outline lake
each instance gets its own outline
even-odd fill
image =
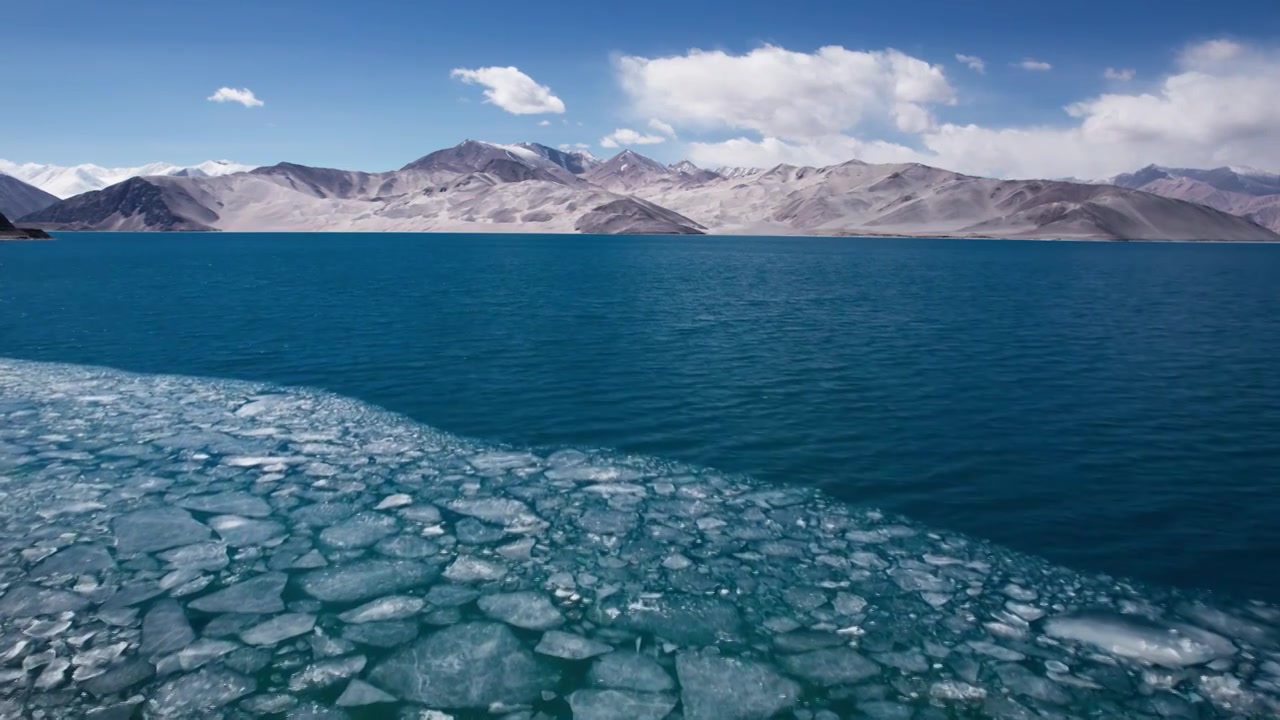
[[[123,476],[209,473],[210,489],[233,490],[233,466],[291,479],[295,461],[256,462],[287,447],[237,443],[316,417],[315,446],[376,446],[381,436],[483,461],[427,460],[413,472],[466,486],[468,474],[586,483],[583,468],[613,467],[628,488],[578,526],[607,535],[635,531],[622,497],[656,478],[676,494],[688,478],[725,477],[683,499],[693,502],[780,491],[806,500],[760,501],[774,523],[791,508],[815,508],[797,528],[835,521],[851,541],[899,543],[938,558],[975,542],[987,567],[1020,568],[1008,583],[1045,586],[1039,596],[1104,598],[1120,576],[1135,598],[1228,604],[1280,600],[1280,490],[1280,248],[1261,245],[1039,242],[919,239],[338,234],[77,234],[48,243],[0,244],[0,359],[8,389],[11,474],[67,479],[85,458],[64,438],[77,436],[74,416],[115,445],[129,437],[128,416],[158,439],[166,423],[220,433],[210,447],[176,444],[164,458],[147,454],[105,468]],[[925,593],[919,612],[944,609],[962,580],[907,563],[890,571],[896,592]],[[61,387],[85,387],[85,402],[124,403],[119,410],[69,411]],[[805,689],[839,684],[787,657],[780,662]],[[890,701],[884,693],[823,699],[839,713]],[[723,669],[701,655],[673,670],[678,677],[716,678]],[[226,508],[183,507],[196,515],[274,517],[280,508],[256,514],[233,502]],[[437,502],[454,519],[495,520],[452,496]],[[267,402],[233,432],[218,430],[240,402]],[[141,517],[166,532],[205,538],[188,520]],[[789,544],[752,550],[776,566],[796,563]],[[351,603],[307,586],[303,610]],[[1086,642],[1095,625],[1060,626],[1050,636]],[[337,468],[330,491],[356,471],[316,453],[307,461]],[[714,609],[666,609],[663,618],[719,617]],[[379,688],[398,688],[394,661],[376,671]],[[373,543],[340,547],[328,562],[359,555]],[[998,674],[1005,687],[1027,687],[1026,679],[1007,668]],[[22,418],[39,419],[41,433],[23,433]],[[535,506],[537,483],[514,495]],[[638,620],[627,632],[662,634]],[[380,530],[345,529],[382,542]],[[874,653],[901,652],[896,637]],[[584,695],[579,704],[618,700]]]

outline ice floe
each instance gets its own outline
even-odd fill
[[[654,459],[572,449],[535,453],[456,438],[340,396],[247,383],[122,373],[105,369],[0,360],[0,717],[173,718],[593,718],[830,720],[843,717],[927,720],[950,718],[1259,718],[1280,716],[1280,607],[1078,573],[979,541],[833,501],[814,489],[768,487],[746,478]]]

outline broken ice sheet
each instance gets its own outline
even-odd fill
[[[803,488],[780,488],[662,460],[569,449],[543,455],[456,438],[346,398],[304,390],[0,359],[0,716],[50,716],[51,702],[69,717],[358,717],[661,718],[873,718],[1020,717],[1230,718],[1280,717],[1280,607],[1131,585],[1060,568],[1041,560],[841,503]]]

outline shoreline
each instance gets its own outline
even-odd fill
[[[1280,240],[1156,239],[1133,239],[1098,237],[1042,237],[1030,236],[945,233],[916,234],[840,231],[805,233],[710,232],[695,234],[638,233],[592,234],[556,231],[492,230],[361,230],[339,229],[309,230],[75,230],[31,228],[47,235],[47,237],[24,237],[0,236],[0,241],[36,241],[55,240],[57,234],[119,234],[190,235],[428,235],[542,236],[694,238],[698,237],[799,239],[812,238],[948,240],[978,240],[1001,241],[1105,243],[1159,243],[1257,245],[1280,245]]]

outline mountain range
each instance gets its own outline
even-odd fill
[[[137,176],[179,176],[210,177],[251,170],[255,167],[223,160],[207,162],[192,166],[180,166],[167,163],[153,163],[143,166],[123,168],[106,168],[91,164],[85,164],[69,167],[32,163],[20,164],[0,159],[0,173],[25,182],[61,199],[104,188]]]
[[[22,217],[25,222],[49,229],[122,230],[552,232],[685,234],[690,233],[967,236],[1044,238],[1280,241],[1280,235],[1220,209],[1125,186],[1042,180],[1002,180],[971,176],[917,164],[871,164],[855,161],[824,167],[780,165],[770,169],[739,168],[703,169],[685,161],[668,166],[627,149],[604,161],[585,153],[565,151],[531,143],[504,145],[471,140],[421,157],[396,171],[369,173],[283,163],[241,172],[140,176],[59,202]]]
[[[1249,219],[1274,231],[1280,232],[1280,175],[1249,168],[1222,167],[1208,170],[1165,167],[1150,165],[1134,173],[1124,174],[1108,179],[1107,183],[1123,187],[1136,189],[1166,197],[1198,203]]]

